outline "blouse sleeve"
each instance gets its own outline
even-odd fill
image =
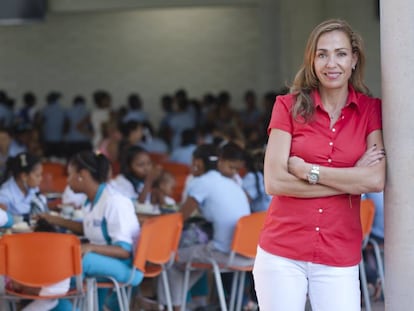
[[[279,129],[287,132],[292,133],[293,125],[291,113],[292,106],[294,101],[294,98],[292,94],[287,94],[289,95],[277,96],[275,103],[273,107],[272,113],[270,121],[268,128],[268,135],[272,129]]]
[[[377,130],[381,130],[382,128],[382,117],[381,104],[381,100],[376,98],[369,107],[370,107],[368,114],[368,121],[367,134],[369,134],[374,131]]]
[[[188,186],[188,193],[187,191],[188,197],[194,198],[198,203],[200,205],[203,203],[206,198],[207,195],[208,183],[204,182],[206,181],[205,176],[199,176],[201,177],[196,177],[191,180]]]

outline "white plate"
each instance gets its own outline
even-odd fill
[[[25,233],[32,232],[32,228],[29,227],[25,228],[13,228],[12,226],[11,231],[14,233]]]

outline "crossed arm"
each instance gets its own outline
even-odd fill
[[[383,189],[385,182],[385,153],[383,148],[382,133],[379,129],[369,134],[367,138],[367,150],[354,167],[344,168],[339,168],[320,166],[320,176],[318,184],[312,185],[307,182],[307,175],[311,168],[312,163],[308,163],[298,157],[289,157],[291,145],[291,135],[285,131],[273,129],[270,134],[265,159],[264,167],[265,187],[268,194],[275,195],[280,195],[307,198],[329,196],[348,193],[351,194],[360,194],[366,192],[377,192]]]

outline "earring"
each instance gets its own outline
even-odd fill
[[[353,65],[352,68],[352,70],[355,70],[356,66],[357,65]]]

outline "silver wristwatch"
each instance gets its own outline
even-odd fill
[[[307,176],[308,182],[311,184],[317,184],[319,180],[319,172],[320,168],[319,165],[317,165],[313,164],[310,171],[309,172]]]

